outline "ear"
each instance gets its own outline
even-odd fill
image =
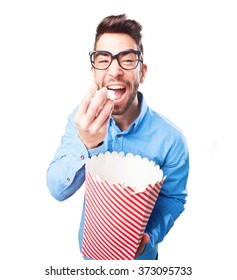
[[[147,70],[147,65],[146,64],[142,64],[141,70],[140,73],[140,83],[143,83],[145,81],[145,77]]]

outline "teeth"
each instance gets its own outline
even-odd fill
[[[114,100],[115,98],[115,94],[113,90],[108,90],[107,94],[107,98],[111,100]]]
[[[108,88],[114,90],[119,89],[123,89],[124,87],[117,85],[113,85]]]

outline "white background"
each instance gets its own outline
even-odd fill
[[[236,280],[236,191],[236,102],[234,98],[237,92],[236,81],[237,75],[236,8],[233,1],[187,1],[141,1],[135,0],[105,1],[44,1],[5,1],[0,2],[0,69],[1,175],[0,230],[1,279],[21,279],[30,277],[32,279],[46,279],[43,270],[51,265],[59,268],[63,266],[82,267],[91,264],[83,262],[79,252],[77,234],[79,226],[83,193],[83,188],[65,202],[57,202],[51,197],[46,186],[45,176],[48,165],[60,143],[60,139],[64,131],[68,116],[79,102],[91,84],[91,77],[88,53],[93,47],[96,26],[103,17],[112,14],[126,13],[129,17],[138,20],[143,26],[143,40],[148,71],[145,83],[140,88],[152,108],[168,117],[180,127],[186,136],[190,153],[190,174],[188,184],[189,195],[185,210],[161,244],[159,250],[159,265],[174,266],[193,266],[193,274],[189,279],[213,278],[217,276]],[[135,266],[134,262],[128,265]],[[148,264],[143,262],[138,265]]]

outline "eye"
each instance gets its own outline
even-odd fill
[[[97,63],[105,63],[109,61],[108,59],[104,58],[100,57],[102,58],[98,57],[100,58],[97,58]]]
[[[125,53],[127,54],[123,54],[121,58],[121,62],[124,64],[132,64],[136,62],[137,60],[137,55],[133,53]]]
[[[109,54],[96,54],[95,57],[95,63],[101,64],[105,64],[110,62],[111,59]]]
[[[121,61],[129,63],[134,62],[134,59],[130,58],[125,58]]]

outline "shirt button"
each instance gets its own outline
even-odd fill
[[[119,138],[122,136],[120,134],[116,136]]]
[[[70,178],[68,176],[67,181],[70,182]]]
[[[82,156],[81,154],[80,159],[84,160],[84,158],[85,158],[83,154]]]

